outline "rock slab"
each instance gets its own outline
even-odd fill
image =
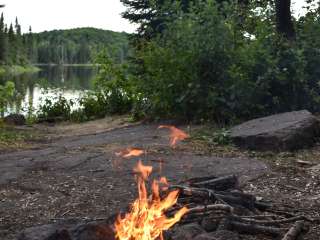
[[[230,136],[235,145],[247,149],[265,151],[271,150],[272,151],[290,151],[300,149],[305,147],[312,146],[320,135],[320,121],[307,110],[302,110],[300,111],[296,111],[273,115],[266,117],[251,120],[242,124],[236,126],[230,129]]]

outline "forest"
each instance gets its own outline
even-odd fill
[[[207,121],[225,123],[230,123],[270,114],[301,109],[307,109],[315,113],[320,111],[320,73],[318,67],[320,63],[320,2],[309,0],[305,10],[306,14],[294,15],[290,0],[278,1],[185,0],[181,1],[162,0],[156,1],[134,0],[120,0],[127,9],[122,16],[139,27],[135,34],[118,33],[90,28],[51,31],[35,34],[31,32],[22,35],[17,19],[15,26],[5,27],[2,19],[1,30],[2,51],[1,62],[7,64],[41,63],[46,64],[77,64],[98,63],[99,68],[95,83],[95,90],[79,100],[80,107],[74,114],[82,119],[98,118],[110,114],[130,113],[134,119],[148,118],[152,119],[175,118],[191,121]],[[52,110],[50,114],[59,115],[62,111],[53,111],[68,103],[64,101],[62,105],[58,103],[42,108]],[[63,115],[69,120],[72,116],[71,112]]]
[[[41,33],[33,34],[33,36],[35,43],[36,56],[32,60],[33,63],[50,64],[50,63],[61,64],[82,64],[93,63],[98,53],[106,50],[110,56],[117,62],[123,62],[126,58],[129,51],[128,40],[128,36],[127,34],[92,28],[77,28],[79,29],[46,31]]]
[[[0,65],[15,65],[22,66],[34,64],[93,64],[98,53],[106,50],[111,58],[116,62],[123,62],[129,53],[128,38],[127,34],[92,28],[82,28],[67,30],[59,30],[47,31],[40,33],[32,33],[31,26],[28,33],[22,33],[20,24],[17,17],[14,24],[7,25],[2,12],[0,20]]]
[[[0,65],[25,65],[33,58],[35,50],[34,40],[31,31],[30,27],[30,33],[26,34],[22,34],[21,30],[21,26],[19,23],[17,17],[14,25],[11,23],[8,27],[5,23],[4,16],[2,12],[0,19]]]

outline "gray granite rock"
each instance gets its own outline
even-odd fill
[[[256,119],[243,123],[234,127],[230,131],[230,136],[232,140],[237,146],[248,149],[266,151],[266,150],[277,151],[289,151],[298,149],[312,145],[320,135],[320,121],[307,110],[302,110],[300,111],[289,112]]]

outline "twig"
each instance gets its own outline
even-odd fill
[[[307,219],[303,216],[298,216],[290,218],[278,220],[257,220],[245,218],[241,216],[242,217],[238,217],[238,216],[234,218],[239,221],[242,221],[253,224],[271,225],[276,225],[280,224],[289,223],[295,222],[299,220],[305,220]]]
[[[234,208],[228,205],[222,204],[211,204],[213,205],[199,206],[189,209],[188,214],[194,213],[196,212],[200,212],[213,211],[217,210],[224,211],[231,213],[234,211]]]

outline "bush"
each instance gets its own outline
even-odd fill
[[[105,97],[100,93],[92,93],[80,99],[80,105],[82,109],[82,111],[81,112],[86,119],[89,120],[97,118],[104,118],[107,113],[107,105]]]
[[[320,60],[318,39],[320,35],[319,25],[314,26],[318,33],[314,36],[309,28],[298,31],[298,37],[296,41],[289,41],[276,34],[273,24],[272,13],[268,8],[258,14],[252,13],[245,15],[239,15],[238,6],[230,4],[219,5],[214,1],[204,1],[192,7],[188,12],[177,11],[176,16],[171,16],[162,34],[139,47],[136,57],[137,66],[142,74],[136,79],[137,92],[142,95],[143,103],[135,110],[144,112],[137,115],[167,118],[179,118],[193,120],[206,119],[225,122],[256,117],[273,113],[295,110],[305,108],[315,111],[319,111],[319,71],[317,67]],[[311,24],[307,21],[314,21],[319,24],[319,15],[316,19],[314,15],[306,20],[302,25]],[[299,37],[304,35],[306,39]]]
[[[15,90],[15,86],[13,82],[9,81],[4,84],[5,85],[0,85],[0,114],[3,115],[5,110],[6,110],[7,104],[9,103],[10,99],[14,94]]]
[[[88,104],[93,103],[99,108],[97,109],[103,108],[105,114],[121,114],[129,112],[131,110],[133,101],[133,93],[129,76],[126,65],[114,63],[107,54],[103,52],[103,53],[98,56],[97,63],[99,64],[99,68],[96,80],[95,81],[95,90],[94,97],[89,96],[88,100]]]
[[[65,120],[69,120],[71,115],[71,111],[74,104],[73,100],[68,100],[64,97],[61,95],[57,96],[50,99],[49,98],[45,99],[44,104],[40,105],[38,112],[38,118],[43,121],[47,121],[48,120],[52,121]]]

